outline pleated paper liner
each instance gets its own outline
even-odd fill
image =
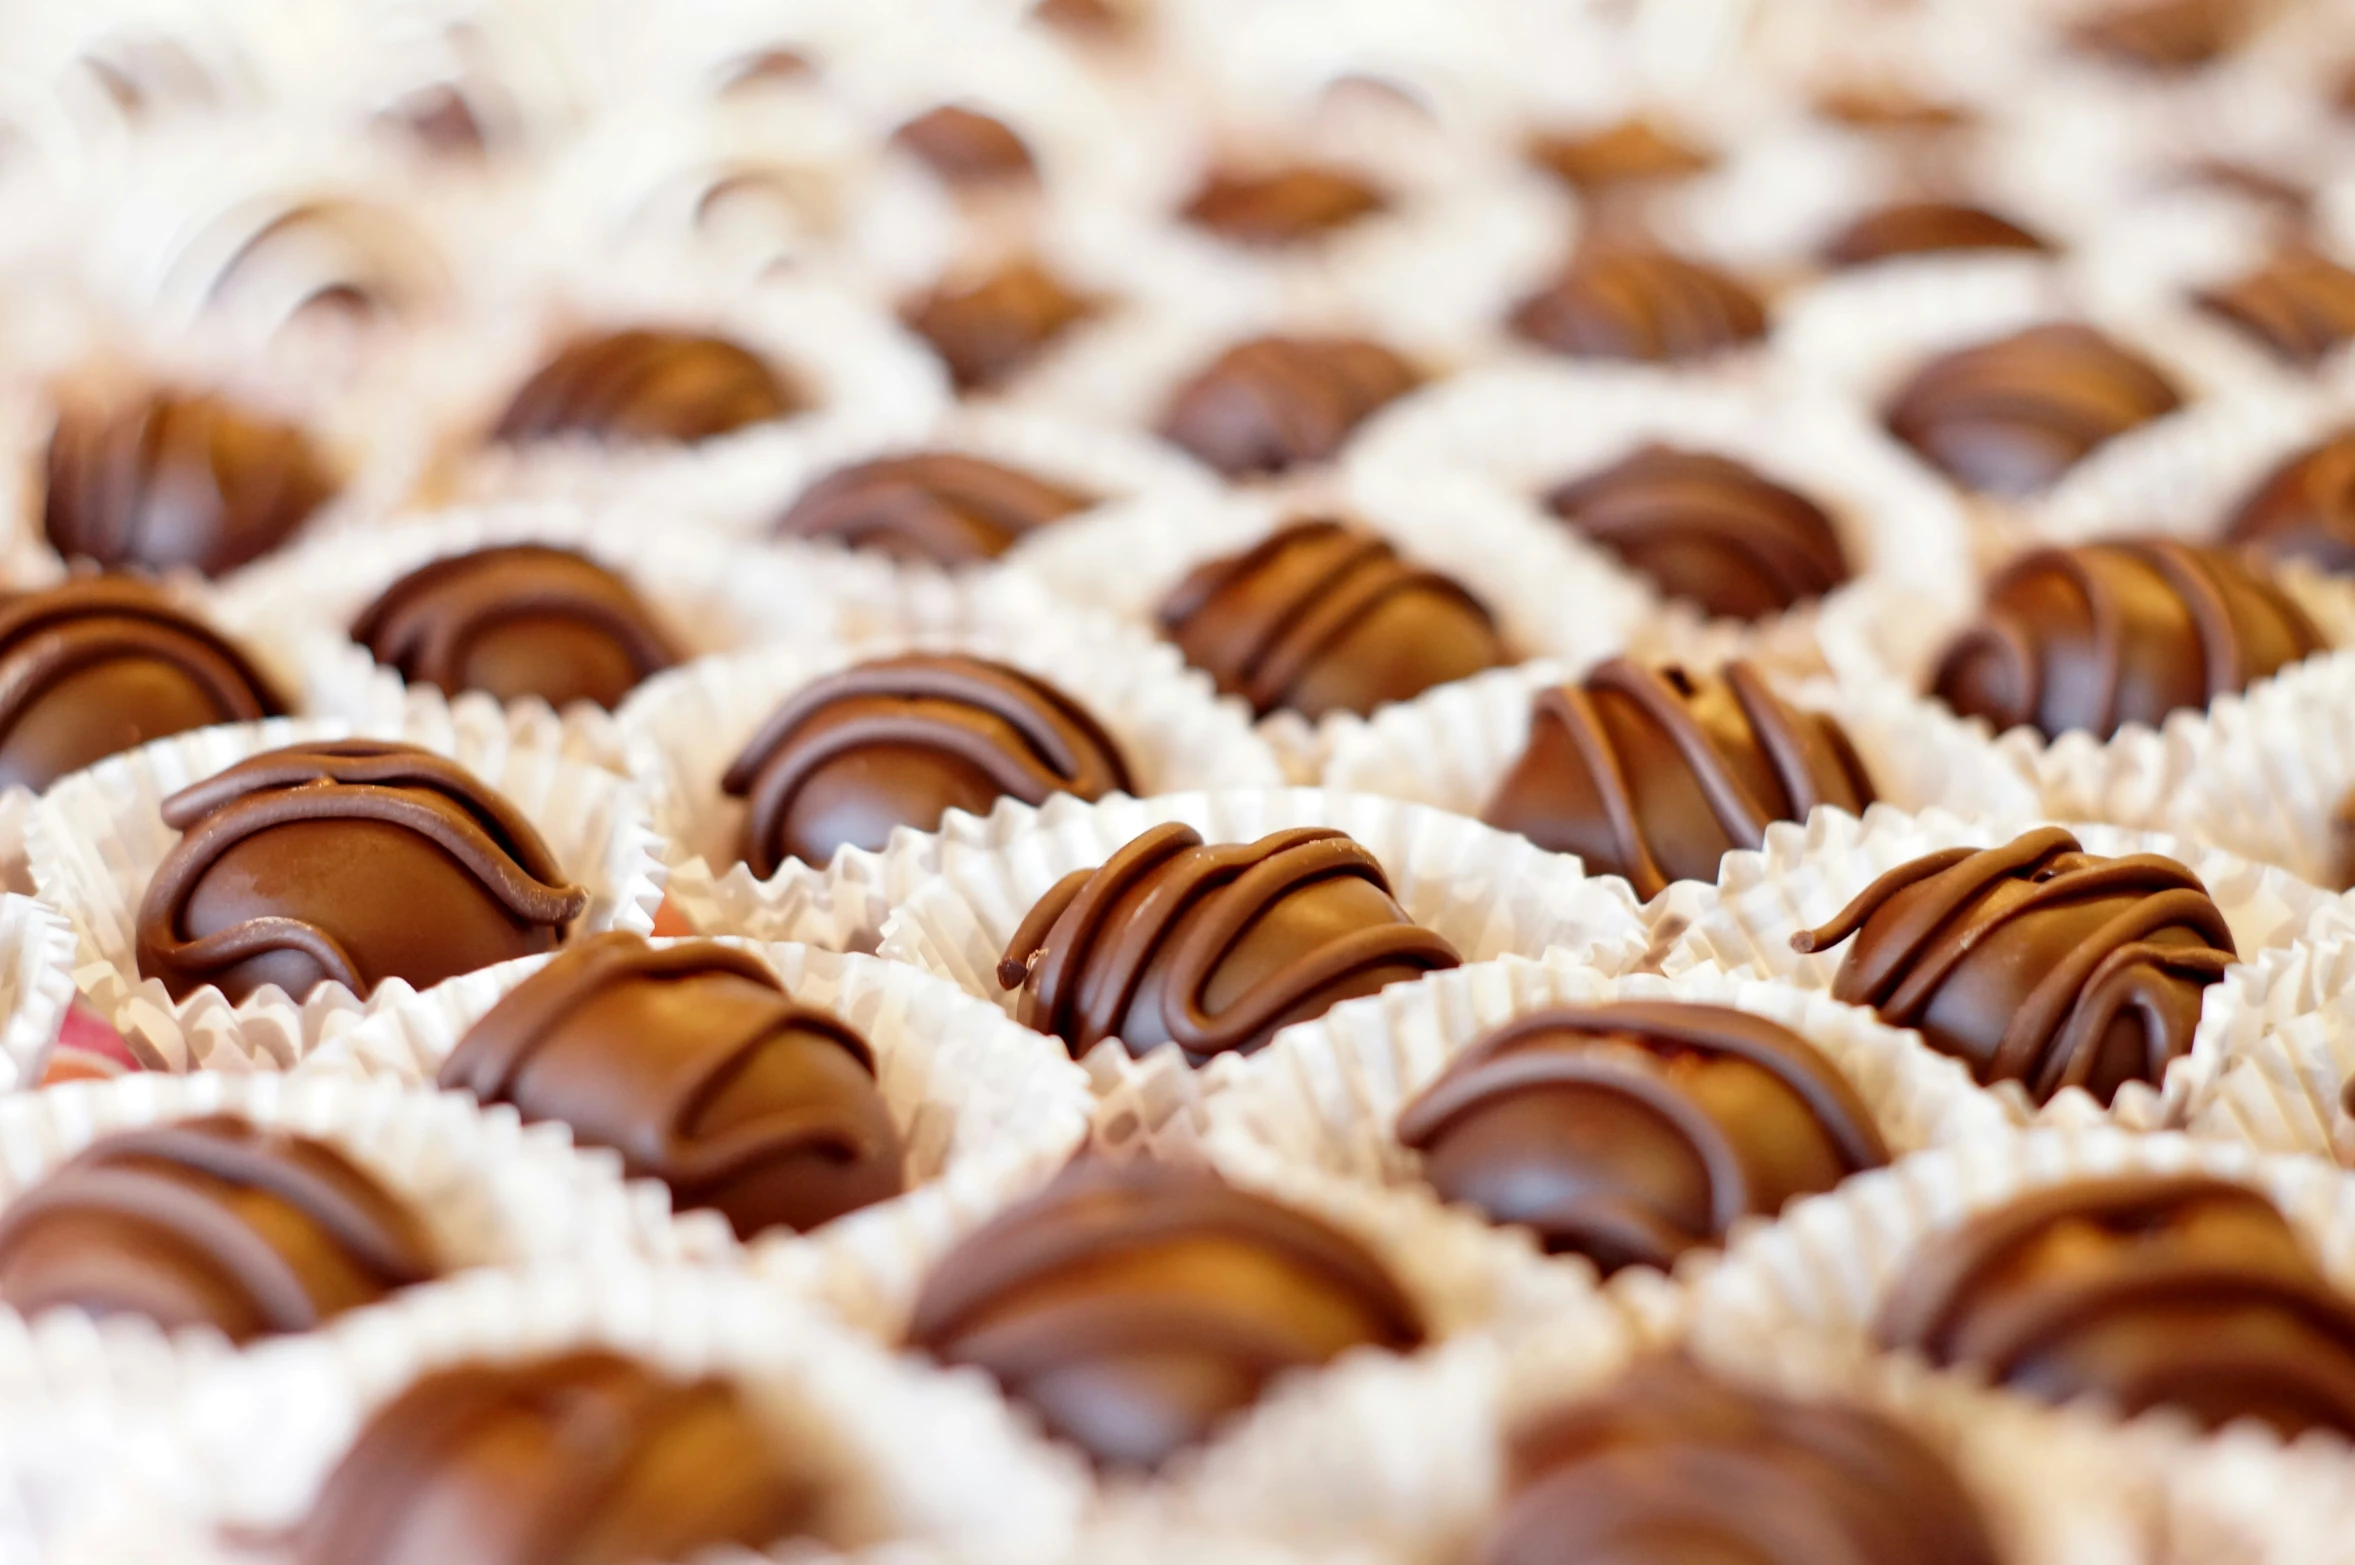
[[[75,929],[77,987],[148,1068],[249,1070],[289,1067],[320,1040],[330,1016],[380,1008],[413,992],[408,984],[390,979],[364,1000],[332,981],[299,998],[268,985],[234,1006],[211,984],[174,1001],[159,981],[140,975],[135,960],[136,913],[148,883],[179,836],[160,819],[159,804],[173,793],[252,755],[298,742],[355,736],[351,725],[276,718],[259,724],[218,726],[151,743],[63,780],[36,805],[27,838],[33,878],[41,898],[65,913]],[[644,796],[616,774],[516,740],[500,721],[460,731],[445,752],[513,803],[537,827],[566,875],[591,894],[575,933],[614,928],[650,932],[665,877]],[[435,745],[451,734],[386,727],[366,736]]]
[[[900,1256],[1041,1186],[1065,1165],[1087,1137],[1093,1101],[1087,1079],[1056,1042],[1013,1024],[1003,1013],[941,979],[902,964],[790,945],[729,941],[771,965],[794,1000],[841,1017],[867,1040],[876,1054],[878,1083],[907,1147],[907,1194],[837,1219],[808,1235],[772,1234],[739,1246],[717,1213],[689,1210],[678,1219],[717,1255],[756,1257],[758,1264],[800,1277],[868,1267],[888,1274]],[[413,994],[354,1022],[339,1021],[303,1069],[430,1083],[464,1035],[508,993],[545,966],[548,958],[533,957],[499,965]],[[642,1199],[667,1206],[670,1193],[657,1182],[643,1181]]]
[[[11,892],[0,896],[0,1092],[40,1086],[74,998],[75,941],[71,924],[56,910],[31,898]]]
[[[2355,1164],[2355,1120],[2350,1119],[2344,1095],[2355,1066],[2355,927],[2335,913],[2311,937],[2228,976],[2234,1025],[2227,1031],[2222,1066],[2190,1110],[2188,1128],[2193,1134],[2241,1141],[2267,1151],[2300,1153]]]
[[[1937,809],[1913,815],[1876,805],[1861,818],[1819,809],[1804,826],[1781,822],[1769,828],[1763,850],[1726,855],[1714,891],[1698,900],[1661,961],[1669,975],[1711,968],[1763,977],[1817,991],[1829,991],[1845,948],[1802,955],[1791,948],[1791,935],[1826,923],[1880,874],[1915,858],[1956,846],[1996,847],[2041,824],[2033,818],[2009,821],[1959,817]],[[2280,869],[2184,839],[2099,825],[2070,825],[2086,852],[2106,856],[2149,852],[2173,858],[2198,875],[2234,935],[2239,963],[2206,992],[2200,1026],[2189,1053],[2173,1062],[2158,1087],[2132,1081],[2120,1087],[2106,1111],[2079,1088],[2066,1088],[2042,1106],[2032,1105],[2019,1083],[1999,1082],[1987,1087],[2018,1119],[2043,1124],[2115,1123],[2140,1130],[2178,1124],[2225,1059],[2227,1038],[2234,1032],[2233,974],[2339,918],[2338,899]]]

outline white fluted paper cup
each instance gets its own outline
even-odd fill
[[[1002,662],[1041,678],[1074,699],[1101,723],[1121,751],[1138,795],[1216,788],[1279,786],[1284,772],[1237,702],[1216,696],[1206,676],[1186,668],[1174,648],[1146,641],[1109,622],[1062,625],[1033,619],[960,634],[878,637],[815,653],[781,648],[699,661],[650,680],[626,705],[619,719],[630,769],[649,794],[671,866],[670,897],[676,911],[697,929],[767,939],[806,939],[840,948],[870,947],[880,932],[881,913],[936,868],[935,833],[904,829],[880,852],[846,847],[825,867],[791,862],[764,881],[738,858],[747,811],[744,802],[721,793],[720,780],[769,715],[806,684],[854,664],[907,652],[964,654]]]
[[[1763,850],[1726,855],[1714,891],[1693,903],[1660,964],[1669,975],[1707,968],[1755,974],[1813,990],[1830,991],[1843,951],[1801,953],[1790,946],[1793,934],[1825,924],[1878,876],[1912,859],[1958,846],[1997,847],[2042,823],[2033,817],[2007,821],[1928,810],[1915,816],[1878,804],[1860,818],[1820,809],[1803,826],[1781,822],[1769,828]],[[2105,856],[2152,852],[2174,859],[2199,876],[2233,934],[2239,961],[2226,975],[2342,918],[2338,899],[2284,871],[2187,839],[2102,825],[2068,825],[2088,853]],[[2104,1111],[2081,1088],[2066,1088],[2041,1106],[2031,1104],[2019,1083],[1995,1082],[1987,1088],[2023,1123],[2078,1125],[2107,1121],[2141,1130],[2178,1124],[2224,1060],[2231,1015],[2210,985],[2191,1052],[2171,1063],[2158,1087],[2129,1081]]]
[[[2341,916],[2328,916],[2310,937],[2228,973],[2214,1007],[2222,1011],[2222,1066],[2190,1106],[2187,1127],[2193,1134],[2238,1140],[2267,1151],[2298,1152],[2355,1164],[2355,1123],[2345,1105],[2346,1084],[2355,1074],[2355,932]]]
[[[65,913],[76,931],[76,987],[145,1064],[155,1069],[273,1070],[290,1066],[321,1039],[328,1019],[339,1012],[373,1010],[413,991],[401,980],[388,980],[364,1000],[339,983],[326,982],[299,998],[267,985],[234,1006],[211,984],[174,1001],[160,981],[140,975],[135,954],[137,910],[150,880],[179,837],[159,817],[161,800],[252,755],[299,742],[360,736],[350,724],[276,718],[262,723],[218,726],[151,743],[67,778],[37,803],[27,839],[33,877],[40,897]],[[589,892],[588,906],[574,927],[580,933],[616,928],[650,933],[665,881],[646,802],[637,789],[611,772],[517,741],[503,723],[459,732],[446,753],[508,799],[539,830],[566,876]],[[450,734],[385,726],[364,737],[407,740],[431,749]]]
[[[30,897],[11,892],[0,896],[0,1092],[38,1087],[74,997],[75,940],[71,924],[53,908]]]

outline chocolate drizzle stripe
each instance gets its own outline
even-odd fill
[[[1723,675],[1749,725],[1751,732],[1783,788],[1791,819],[1803,822],[1814,809],[1829,803],[1816,779],[1818,767],[1811,763],[1809,740],[1794,722],[1792,712],[1768,689],[1762,676],[1747,662],[1737,661],[1727,666]],[[1836,755],[1833,759],[1855,795],[1869,794],[1869,788],[1858,787],[1857,771],[1850,755]],[[1763,843],[1763,826],[1755,844]]]
[[[619,584],[600,566],[568,552],[527,546],[488,550],[439,561],[405,578],[370,607],[350,630],[354,640],[380,649],[379,658],[449,683],[456,680],[472,642],[487,629],[500,623],[538,617],[567,619],[595,627],[626,654],[642,675],[668,666],[677,659],[673,648],[614,591]],[[543,572],[524,579],[500,569],[507,564],[534,559],[554,562],[566,574],[551,582]]]
[[[1203,844],[1201,836],[1182,823],[1168,822],[1151,828],[1118,850],[1095,872],[1079,871],[1067,877],[1022,921],[999,972],[1003,981],[1009,963],[1023,962],[1036,1008],[1026,999],[1023,1020],[1043,1031],[1068,1036],[1077,978],[1094,968],[1094,950],[1113,907],[1128,891],[1167,861]],[[1131,987],[1141,976],[1141,967],[1126,977]],[[1043,966],[1032,968],[1043,947],[1046,952]]]
[[[1995,886],[2056,853],[2081,851],[2076,839],[2061,828],[2039,828],[1995,849],[1956,848],[1899,866],[1873,881],[1830,926],[1805,934],[1811,942],[1802,950],[1816,950],[1850,935],[1892,898],[1918,883],[1930,883],[1921,898],[1858,965],[1851,983],[1861,1003],[1891,1015],[1904,1014],[1885,1003],[1892,988],[1925,992],[1936,983],[1920,984],[1915,981],[1932,967],[1940,979],[1967,953],[1962,943],[1924,959],[1920,949],[1965,908]]]
[[[1628,876],[1638,897],[1648,899],[1665,889],[1668,882],[1653,853],[1636,808],[1632,787],[1591,697],[1581,686],[1562,686],[1541,691],[1534,705],[1533,722],[1550,718],[1559,723],[1579,753],[1613,833],[1621,860],[1628,866]]]
[[[251,957],[284,950],[299,951],[316,963],[324,975],[359,993],[369,986],[349,952],[330,933],[307,921],[281,916],[262,916],[241,920],[237,925],[197,939],[174,939],[167,948],[156,942],[143,942],[143,950],[165,958],[180,972],[197,975],[215,974]]]
[[[2243,689],[2250,677],[2249,658],[2221,588],[2193,553],[2180,544],[2165,540],[2149,542],[2136,551],[2170,583],[2195,624],[2206,670],[2207,693],[2210,698]]]
[[[2199,930],[2229,949],[2232,940],[2217,908],[2195,881],[2192,887],[2179,886],[2138,896],[2054,963],[2014,1010],[1988,1067],[1992,1079],[2034,1080],[2043,1073],[2045,1054],[2074,1008],[2082,1003],[2093,972],[2148,936],[2173,926]],[[2135,862],[2124,858],[2093,870],[2075,872],[2045,883],[1995,917],[1977,924],[1974,934],[2056,902],[2140,890],[2148,882],[2133,874],[2119,874]]]
[[[89,617],[36,626],[14,639],[0,627],[0,734],[12,729],[53,686],[77,673],[112,662],[141,658],[169,664],[202,689],[224,721],[252,721],[284,711],[264,678],[226,642],[195,622],[136,616],[138,611],[88,610]]]
[[[1685,704],[1658,671],[1618,658],[1590,675],[1590,683],[1622,693],[1647,715],[1681,757],[1721,828],[1740,847],[1753,850],[1762,844],[1765,826],[1776,817],[1743,784]]]
[[[2098,1058],[2098,1045],[2119,1013],[2130,1006],[2142,1017],[2145,1042],[2144,1079],[2160,1083],[2169,1060],[2165,1054],[2168,990],[2159,987],[2159,974],[2166,973],[2204,983],[2219,980],[2233,960],[2220,950],[2136,943],[2113,950],[2088,980],[2086,991],[2029,1085],[2042,1099],[2067,1086],[2087,1086]]]

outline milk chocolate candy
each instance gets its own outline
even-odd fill
[[[1037,260],[1026,257],[976,280],[947,282],[903,307],[902,321],[937,352],[959,393],[989,390],[1014,377],[1064,333],[1094,313],[1094,302],[1070,289]]]
[[[1833,979],[1834,998],[1869,1007],[1891,1025],[1917,1029],[1932,1048],[1961,1060],[1981,1084],[2016,1080],[2038,1104],[2073,1086],[2106,1106],[2128,1081],[2157,1085],[2171,1063],[2191,1049],[2206,990],[2237,957],[2233,935],[2199,878],[2183,865],[2156,853],[2107,858],[2086,853],[2068,831],[2047,826],[1992,849],[1953,848],[1912,860],[1875,879],[1826,925],[1792,937],[1799,952],[1824,950],[1854,938]]]
[[[1854,267],[1897,257],[1965,251],[2003,250],[2049,252],[2053,247],[2038,235],[2004,217],[1979,206],[1943,201],[1904,202],[1864,212],[1839,231],[1824,247],[1824,259],[1833,266]]]
[[[1268,336],[1232,346],[1176,390],[1161,420],[1163,436],[1230,478],[1280,474],[1298,466],[1331,461],[1363,420],[1414,388],[1421,376],[1404,358],[1380,344],[1365,339]]]
[[[1020,136],[1000,119],[970,108],[951,104],[939,106],[904,123],[893,133],[893,143],[915,156],[946,184],[957,187],[979,187],[1029,181],[1037,175],[1032,153]]]
[[[2253,19],[2247,0],[2123,0],[2119,3],[2084,20],[2070,30],[2070,40],[2079,51],[2118,66],[2160,75],[2185,73],[2209,65],[2237,47]]]
[[[902,1193],[902,1141],[878,1087],[868,1042],[839,1017],[793,1002],[767,964],[743,950],[700,939],[655,948],[635,934],[608,932],[571,946],[510,992],[465,1034],[440,1071],[439,1085],[517,1108],[526,1122],[562,1121],[580,1143],[618,1151],[629,1177],[660,1179],[680,1209],[717,1209],[744,1240],[775,1228],[804,1233],[846,1213]]]
[[[1591,193],[1612,186],[1669,182],[1707,172],[1719,162],[1715,154],[1645,118],[1632,118],[1588,133],[1545,133],[1532,138],[1527,153],[1535,165],[1581,191]]]
[[[1292,246],[1327,236],[1386,209],[1390,203],[1382,191],[1347,171],[1313,165],[1298,165],[1262,171],[1227,169],[1212,172],[1179,213],[1184,220],[1235,244],[1263,248]]]
[[[2303,560],[2325,571],[2355,572],[2355,430],[2341,430],[2296,453],[2272,470],[2239,506],[2227,528],[2231,541],[2251,546],[2271,557]]]
[[[1572,357],[1668,363],[1697,360],[1763,339],[1768,329],[1763,301],[1742,282],[1714,267],[1648,246],[1603,244],[1584,249],[1561,273],[1514,309],[1508,323],[1514,332],[1539,346]]]
[[[510,445],[573,437],[612,443],[698,443],[802,411],[803,399],[784,378],[747,347],[724,337],[677,330],[633,328],[580,337],[565,345],[517,391],[495,427],[492,439]]]
[[[1461,964],[1452,945],[1416,923],[1396,899],[1379,861],[1344,833],[1319,827],[1278,831],[1249,844],[1209,845],[1191,827],[1165,822],[1128,842],[1099,867],[1066,874],[1037,902],[1010,940],[996,974],[1002,988],[1019,992],[1016,1016],[1024,1025],[1064,1040],[1075,1058],[1112,1036],[1137,1057],[1172,1042],[1197,1066],[1219,1053],[1256,1051],[1284,1026],[1318,1017],[1336,1003]]]
[[[779,535],[829,542],[906,561],[953,567],[980,565],[1001,555],[1034,529],[1060,520],[1097,503],[1091,496],[1003,464],[959,452],[933,451],[878,458],[833,471],[803,492],[777,524]]]
[[[299,999],[321,982],[335,981],[364,996],[392,977],[418,988],[511,958],[553,950],[588,903],[588,892],[570,884],[536,829],[510,802],[448,758],[407,744],[356,739],[305,743],[252,756],[163,800],[163,822],[184,834],[159,864],[137,912],[136,959],[141,976],[160,980],[175,999],[212,984],[234,1003],[269,984]]]
[[[2355,273],[2316,252],[2301,250],[2284,253],[2255,271],[2195,297],[2199,308],[2225,321],[2283,361],[2301,368],[2314,369],[2355,335]]]

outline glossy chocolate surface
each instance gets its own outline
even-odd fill
[[[494,546],[429,562],[393,583],[354,621],[352,638],[409,683],[428,685],[450,695],[477,689],[506,702],[534,696],[558,709],[580,700],[611,710],[642,680],[678,661],[677,650],[654,614],[623,578],[578,552],[543,544]]]
[[[1134,787],[1117,743],[1080,704],[1044,680],[997,662],[955,654],[907,654],[863,663],[817,680],[788,698],[750,739],[722,779],[723,792],[748,801],[741,856],[764,879],[791,858],[822,867],[844,846],[880,851],[899,827],[934,831],[951,808],[986,816],[1001,798],[1038,806],[1059,792],[1090,800]]]
[[[1265,248],[1281,248],[1321,238],[1385,210],[1390,203],[1382,191],[1351,173],[1335,168],[1301,165],[1263,171],[1219,170],[1210,174],[1178,214],[1184,220],[1234,244]]]
[[[1983,207],[1949,202],[1925,201],[1895,204],[1865,212],[1839,231],[1824,247],[1824,260],[1835,266],[1859,266],[1895,257],[1963,251],[2008,250],[2047,252],[2053,247],[2038,235]]]
[[[1959,713],[1986,718],[1998,732],[2025,724],[2052,738],[2076,729],[2106,738],[2129,722],[2158,726],[2172,710],[2196,709],[2325,648],[2319,629],[2282,588],[2229,552],[2160,538],[2037,550],[2012,563],[1990,584],[1982,619],[1947,648],[1933,676],[1932,691]]]
[[[2079,51],[2120,66],[2158,74],[2184,73],[2211,64],[2238,46],[2250,24],[2253,15],[2247,0],[2123,0],[2119,3],[2084,20],[2070,30],[2069,39]]]
[[[636,328],[580,337],[565,345],[520,387],[493,432],[493,440],[514,445],[574,436],[612,443],[670,442],[697,443],[803,411],[803,400],[781,375],[743,345],[725,338],[685,331]]]
[[[104,565],[162,571],[185,568],[217,576],[280,546],[339,491],[340,480],[302,429],[240,407],[220,396],[161,391],[115,404],[70,403],[61,408],[46,454],[43,529],[58,553]]]
[[[1244,552],[1214,559],[1196,568],[1163,600],[1158,613],[1163,633],[1225,693],[1242,697],[1260,715],[1287,709],[1313,721],[1335,712],[1364,713],[1513,660],[1487,608],[1451,577],[1408,563],[1382,536],[1332,520],[1310,520],[1287,525]]]
[[[1864,1409],[1788,1399],[1718,1381],[1679,1359],[1646,1359],[1601,1395],[1562,1409],[1519,1432],[1512,1442],[1507,1502],[1470,1561],[1483,1565],[1829,1565],[1997,1565],[2001,1557],[1971,1496],[1938,1452],[1908,1430]]]
[[[1764,831],[1775,820],[1802,820],[1819,805],[1859,814],[1876,799],[1871,780],[1835,719],[1792,707],[1777,697],[1754,666],[1737,660],[1713,676],[1615,658],[1599,665],[1582,683],[1543,690],[1534,701],[1529,742],[1481,812],[1486,823],[1521,834],[1543,848],[1579,855],[1589,874],[1620,874],[1647,901],[1678,880],[1714,881],[1725,852],[1762,847]]]
[[[1514,332],[1537,345],[1568,356],[1644,362],[1680,362],[1702,358],[1763,339],[1767,329],[1764,303],[1750,288],[1723,270],[1661,250],[1636,246],[1604,245],[1581,251],[1562,272],[1514,309],[1508,323]]]
[[[1351,1237],[1303,1213],[1230,1187],[1205,1170],[1140,1160],[1076,1164],[1043,1192],[976,1231],[934,1267],[915,1306],[908,1342],[946,1364],[981,1368],[1038,1415],[1049,1432],[1078,1446],[1104,1468],[1149,1470],[1202,1441],[1284,1374],[1317,1368],[1355,1347],[1413,1350],[1425,1337],[1419,1311],[1376,1257]]]
[[[416,1212],[335,1148],[321,1141],[216,1115],[104,1136],[12,1202],[0,1216],[0,1300],[27,1318],[51,1310],[143,1317],[168,1330],[208,1327],[236,1341],[313,1329],[334,1316],[435,1277],[441,1269],[430,1234]]]
[[[1755,620],[1821,597],[1850,579],[1850,569],[1831,518],[1810,498],[1724,456],[1653,443],[1600,471],[1565,482],[1544,497],[1548,509],[1672,596],[1688,599],[1713,616]]]
[[[2355,336],[2355,272],[2309,250],[2281,254],[2255,271],[2195,297],[2199,307],[2231,324],[2278,358],[2299,367],[2314,368]]]
[[[1024,258],[973,281],[947,282],[907,304],[902,311],[903,322],[936,351],[960,393],[990,390],[1019,373],[1064,333],[1096,312],[1094,302],[1072,290],[1038,261]]]
[[[2296,453],[2266,475],[2238,507],[2228,526],[2228,537],[2235,543],[2250,545],[2275,558],[2300,559],[2328,572],[2355,572],[2355,429],[2336,431],[2318,443]]]
[[[1194,829],[1174,822],[1153,827],[1116,851],[1102,866],[1065,875],[1038,901],[1010,940],[996,975],[1002,988],[1020,991],[1016,1018],[1032,1029],[1063,1039],[1075,1058],[1114,1036],[1136,1057],[1172,1042],[1196,1065],[1220,1053],[1256,1051],[1284,1026],[1313,1019],[1337,1003],[1461,964],[1446,940],[1415,923],[1393,895],[1387,875],[1370,853],[1343,833],[1322,827],[1281,830],[1247,844],[1207,845]]]
[[[1934,358],[1905,382],[1883,413],[1888,430],[1964,487],[2000,496],[2023,497],[2049,487],[2101,444],[2182,407],[2181,393],[2159,368],[2089,327],[2064,323],[2039,326]]]
[[[43,791],[61,776],[151,740],[221,723],[252,721],[284,713],[283,701],[237,646],[144,581],[127,576],[73,578],[58,586],[0,598],[0,786]]]
[[[581,1351],[559,1357],[500,1364],[469,1364],[429,1373],[375,1412],[324,1484],[292,1542],[297,1565],[633,1565],[639,1561],[699,1558],[732,1545],[753,1551],[804,1533],[815,1519],[821,1484],[778,1448],[775,1435],[740,1394],[720,1380],[679,1381],[607,1351]]]
[[[1900,1269],[1880,1311],[1874,1335],[1886,1347],[1913,1351],[1942,1366],[1966,1366],[2014,1390],[2054,1403],[2099,1395],[2127,1415],[2166,1406],[2210,1427],[2245,1418],[2259,1419],[2289,1437],[2314,1427],[2355,1435],[2355,1306],[2331,1284],[2279,1210],[2261,1191],[2199,1173],[2082,1179],[2035,1189],[1927,1237]]]
[[[904,1190],[901,1137],[878,1088],[872,1051],[863,1037],[836,1016],[794,1003],[770,968],[751,953],[707,940],[654,947],[635,934],[608,932],[571,946],[509,993],[466,1033],[440,1070],[439,1085],[517,1108],[526,1122],[562,1121],[580,1143],[618,1151],[629,1177],[661,1179],[679,1209],[717,1209],[743,1240],[777,1227],[802,1233]]]
[[[959,187],[1002,185],[1036,178],[1036,169],[1032,153],[1019,134],[1001,120],[976,110],[953,104],[940,106],[902,124],[893,134],[892,142],[921,160],[943,183]]]
[[[1227,350],[1175,390],[1159,425],[1163,436],[1230,478],[1282,473],[1296,466],[1333,460],[1362,421],[1418,384],[1421,375],[1402,356],[1377,343],[1362,339],[1269,336],[1246,341]]]
[[[1586,133],[1549,133],[1533,137],[1527,150],[1530,160],[1545,171],[1585,192],[1616,185],[1666,182],[1707,172],[1719,162],[1715,154],[1647,119],[1635,118]]]
[[[449,758],[404,743],[356,739],[304,743],[252,756],[163,800],[163,822],[184,834],[156,869],[137,914],[136,957],[139,971],[180,998],[209,983],[235,1002],[271,983],[298,999],[329,980],[365,995],[392,977],[418,988],[507,959],[553,950],[588,903],[588,892],[570,884],[532,823],[506,799]]]
[[[1630,1264],[1666,1268],[1687,1250],[1721,1243],[1734,1223],[1748,1216],[1773,1217],[1791,1199],[1828,1190],[1852,1173],[1883,1166],[1889,1154],[1863,1100],[1833,1065],[1803,1037],[1773,1022],[1720,1006],[1633,1001],[1528,1014],[1480,1038],[1400,1114],[1397,1140],[1421,1154],[1424,1177],[1445,1201],[1477,1208],[1493,1222],[1531,1227],[1548,1253],[1584,1254],[1608,1274]]]
[[[1834,998],[1870,1007],[1891,1025],[1918,1029],[1931,1047],[1961,1060],[1981,1084],[2017,1080],[2039,1104],[2068,1087],[2083,1088],[2105,1107],[2127,1082],[2158,1084],[2172,1061],[2190,1051],[2205,992],[2237,957],[2233,935],[2199,878],[2183,865],[2156,853],[2107,858],[2086,853],[2068,831],[2046,826],[1993,849],[1954,848],[1901,864],[1867,886],[1828,925],[1792,937],[1800,952],[1823,951],[1853,938],[1833,980]]]
[[[830,542],[903,560],[952,567],[979,565],[998,557],[1031,531],[1095,505],[1095,498],[1006,465],[959,452],[932,451],[878,458],[833,471],[805,490],[778,522],[778,535]]]

